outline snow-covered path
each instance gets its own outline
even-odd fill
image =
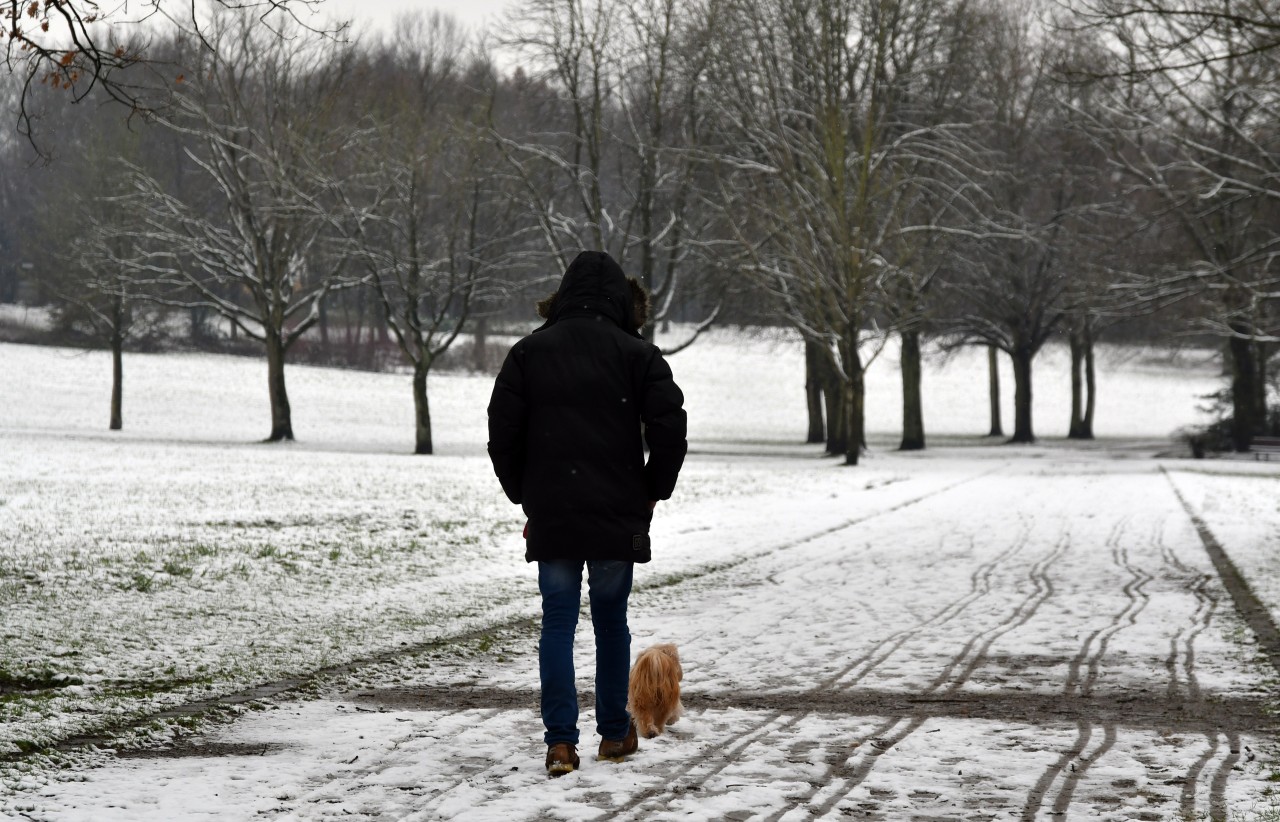
[[[679,643],[685,667],[686,718],[623,765],[595,762],[590,697],[584,698],[582,770],[552,781],[542,773],[534,633],[524,625],[485,635],[454,654],[418,654],[368,673],[354,686],[304,701],[275,703],[165,755],[131,756],[50,782],[34,793],[22,813],[35,819],[457,819],[461,820],[622,819],[642,820],[975,819],[1250,819],[1280,807],[1271,797],[1278,722],[1265,708],[1276,680],[1238,616],[1174,487],[1195,482],[1176,465],[1090,454],[981,449],[979,458],[936,452],[875,467],[865,494],[760,493],[739,504],[715,496],[686,506],[660,527],[653,564],[638,571],[631,616],[635,650],[658,640]],[[590,683],[590,632],[584,619],[578,648],[580,685]],[[681,560],[663,566],[663,544],[680,549]],[[1223,548],[1259,537],[1237,528]]]

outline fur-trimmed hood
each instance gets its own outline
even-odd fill
[[[547,321],[537,331],[548,328],[563,317],[574,314],[604,314],[629,333],[638,336],[649,318],[649,297],[636,278],[626,276],[616,261],[605,252],[583,251],[575,258],[566,271],[557,291],[536,304],[537,314]]]

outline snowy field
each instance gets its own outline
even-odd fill
[[[0,817],[20,819],[889,819],[1262,819],[1280,816],[1269,787],[1280,777],[1268,704],[1276,683],[1212,567],[1186,507],[1202,519],[1273,611],[1280,611],[1280,462],[1155,460],[1177,428],[1199,421],[1196,398],[1219,386],[1214,364],[1201,355],[1105,348],[1101,355],[1097,442],[1081,449],[1063,442],[1069,401],[1065,351],[1051,348],[1037,363],[1037,447],[988,444],[984,355],[964,351],[925,372],[926,453],[893,453],[901,411],[891,351],[869,373],[868,424],[873,453],[851,470],[804,445],[802,350],[793,340],[718,333],[671,360],[690,409],[692,453],[674,498],[657,511],[654,562],[638,570],[632,620],[637,646],[676,640],[686,660],[687,718],[624,766],[593,763],[563,780],[545,781],[536,708],[536,585],[518,536],[523,517],[502,496],[483,452],[488,375],[440,374],[431,385],[438,456],[414,458],[408,378],[293,366],[287,374],[299,443],[266,446],[265,364],[254,360],[190,354],[126,357],[125,432],[105,431],[110,365],[105,354],[0,344]],[[179,716],[134,725],[163,711],[346,664],[300,694],[285,690],[224,709],[213,723]],[[67,757],[18,754],[127,725],[124,749]],[[585,699],[583,750],[595,745]]]

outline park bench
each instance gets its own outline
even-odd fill
[[[1254,437],[1251,441],[1249,451],[1255,455],[1255,460],[1263,458],[1270,459],[1271,454],[1280,454],[1280,437]]]

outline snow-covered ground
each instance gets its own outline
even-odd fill
[[[106,352],[0,344],[0,418],[5,436],[93,437],[111,442],[147,440],[243,445],[265,437],[270,427],[265,361],[208,354],[132,354],[125,361],[125,431],[107,437],[111,368]],[[747,336],[731,329],[709,333],[670,361],[687,398],[693,439],[702,442],[793,442],[805,432],[802,347],[791,335],[776,331]],[[291,365],[286,372],[295,432],[307,449],[402,453],[413,448],[413,409],[408,376]],[[1209,353],[1193,349],[1180,352],[1100,345],[1096,431],[1099,437],[1166,438],[1176,429],[1202,420],[1200,397],[1221,387],[1222,380]],[[934,437],[985,435],[989,427],[985,352],[969,349],[944,357],[935,355],[925,369],[923,398],[927,433]],[[470,455],[484,451],[485,411],[492,377],[454,372],[433,375],[430,385],[436,443],[441,454]],[[1036,361],[1034,408],[1037,435],[1049,438],[1065,436],[1069,419],[1069,355],[1062,346],[1048,346]],[[892,346],[870,366],[867,382],[867,429],[873,444],[895,445],[901,426],[901,383]],[[1003,417],[1006,428],[1012,430],[1012,373],[1002,356]]]
[[[1274,811],[1268,781],[1280,770],[1263,704],[1272,687],[1174,489],[1201,515],[1268,604],[1280,605],[1276,554],[1278,465],[1150,460],[1219,380],[1210,362],[1114,348],[1102,352],[1097,446],[1079,450],[1054,441],[1018,448],[981,443],[986,427],[985,357],[965,351],[926,372],[926,426],[938,447],[916,455],[893,454],[901,400],[888,354],[871,371],[868,407],[873,454],[850,470],[795,442],[804,434],[801,349],[792,341],[719,333],[672,359],[690,408],[692,452],[675,498],[658,509],[654,563],[639,570],[632,618],[637,648],[657,639],[682,644],[690,709],[686,719],[623,766],[585,761],[582,772],[548,783],[542,773],[531,618],[538,608],[532,570],[521,561],[520,513],[503,499],[482,452],[489,376],[442,374],[431,382],[438,457],[410,457],[412,407],[406,377],[292,367],[288,376],[299,444],[266,447],[265,366],[258,361],[196,354],[127,357],[125,432],[105,431],[108,365],[105,355],[0,344],[0,748],[42,746],[127,719],[350,661],[384,657],[298,701],[271,698],[166,759],[95,755],[65,768],[34,758],[0,768],[0,817],[47,819],[319,818],[600,819],[1010,818],[1159,819]],[[1066,431],[1066,356],[1051,348],[1037,371],[1037,432],[1049,439]],[[180,737],[183,721],[142,727],[134,739]],[[595,744],[584,712],[584,750]]]

